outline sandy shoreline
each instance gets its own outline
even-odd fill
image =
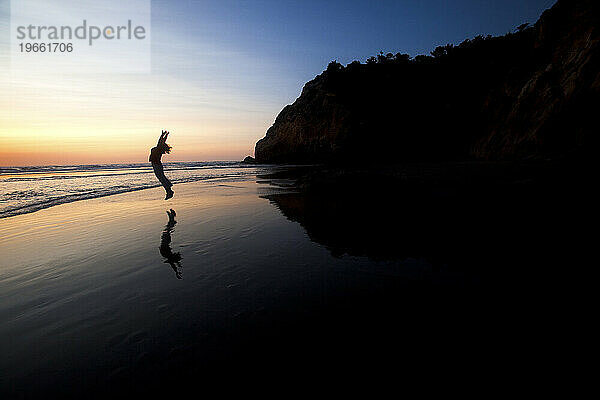
[[[243,180],[202,182],[175,185],[175,198],[164,202],[164,190],[157,188],[70,203],[1,220],[0,230],[0,348],[1,394],[8,398],[47,397],[107,396],[115,392],[144,394],[189,387],[256,374],[301,374],[306,370],[337,373],[395,359],[410,360],[411,369],[433,357],[441,359],[480,355],[480,348],[491,341],[497,344],[491,351],[501,353],[517,348],[513,341],[503,341],[515,322],[531,329],[530,309],[552,284],[565,282],[561,269],[552,269],[548,260],[559,261],[573,256],[573,245],[565,236],[574,215],[556,211],[554,220],[547,219],[547,211],[568,197],[547,197],[547,191],[556,191],[555,185],[507,184],[458,186],[422,184],[420,180],[392,184],[387,176],[358,187],[352,174],[344,184],[339,178],[323,180],[319,190],[287,191],[268,184],[275,178],[264,176]],[[528,206],[542,199],[547,203],[534,213]],[[176,210],[175,224],[168,225],[167,209]],[[536,250],[547,245],[557,251],[546,254]],[[167,258],[180,266],[181,280]]]
[[[245,247],[244,238],[250,238],[254,227],[278,214],[267,202],[256,195],[257,185],[251,181],[199,183],[177,185],[174,201],[164,202],[162,189],[152,189],[60,205],[34,213],[4,219],[0,229],[0,252],[3,256],[0,265],[0,312],[3,361],[0,369],[21,390],[36,381],[40,390],[59,387],[55,379],[68,380],[76,371],[90,369],[90,375],[99,374],[106,377],[127,363],[122,354],[115,354],[113,350],[120,345],[132,352],[131,341],[150,349],[153,328],[163,325],[157,317],[166,313],[175,319],[185,320],[185,315],[172,310],[187,303],[180,298],[192,295],[210,275],[220,283],[210,290],[229,291],[244,277],[232,275],[231,281],[219,279],[220,274],[231,274],[240,268],[240,255]],[[161,237],[168,219],[165,212],[169,207],[177,210],[177,224],[174,228],[170,245],[174,252],[182,253],[183,279],[179,281],[160,253]],[[60,377],[54,372],[65,368],[69,371]],[[89,363],[92,356],[101,364]],[[215,298],[226,299],[222,293]]]
[[[299,356],[319,343],[314,334],[327,307],[386,286],[395,287],[398,278],[427,266],[416,261],[376,265],[363,257],[333,257],[327,248],[310,240],[302,226],[289,220],[262,195],[278,190],[250,179],[245,181],[205,182],[176,185],[174,200],[165,202],[162,189],[152,189],[60,205],[36,212],[4,219],[0,228],[0,319],[4,322],[0,328],[3,380],[2,391],[11,397],[44,394],[55,396],[74,396],[128,385],[133,381],[151,384],[154,379],[177,379],[172,367],[183,368],[190,373],[213,370],[230,362],[259,363],[277,359],[297,365]],[[169,233],[168,250],[181,255],[181,280],[166,261],[161,247],[168,219],[166,212],[170,207],[177,211],[176,222]],[[297,341],[301,337],[308,341],[302,346],[284,344]]]

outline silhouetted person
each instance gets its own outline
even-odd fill
[[[172,198],[174,193],[171,188],[173,185],[169,180],[164,174],[164,170],[161,161],[162,154],[170,153],[172,147],[166,143],[167,138],[170,132],[167,131],[162,131],[161,135],[158,141],[157,146],[152,148],[150,153],[149,160],[152,164],[153,169],[156,176],[161,183],[164,187],[166,191],[166,195],[165,200]]]
[[[182,279],[182,268],[180,262],[182,258],[179,252],[177,253],[173,253],[170,245],[171,241],[171,233],[176,223],[175,218],[176,214],[174,210],[170,209],[167,213],[169,217],[169,220],[161,236],[160,253],[165,259],[164,262],[169,264],[175,272],[177,279]]]

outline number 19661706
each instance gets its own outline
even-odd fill
[[[33,53],[42,52],[69,52],[69,53],[73,51],[73,43],[19,43],[20,51],[23,52],[35,52]]]

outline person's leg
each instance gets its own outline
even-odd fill
[[[166,189],[170,189],[173,185],[167,177],[163,174],[163,180],[161,182]]]
[[[155,174],[158,179],[164,187],[167,192],[169,192],[172,185],[172,184],[164,174],[164,170],[162,164],[152,164]]]
[[[172,198],[174,193],[172,189],[171,190],[172,183],[168,180],[164,174],[164,170],[162,164],[153,164],[152,163],[155,174],[165,189],[166,193],[165,201],[171,198]]]

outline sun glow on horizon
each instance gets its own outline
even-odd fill
[[[27,78],[6,74],[0,81],[0,89],[4,94],[0,99],[0,166],[59,164],[80,164],[134,162],[146,162],[150,147],[154,146],[162,128],[173,132],[169,140],[174,147],[173,153],[167,158],[176,161],[240,160],[253,152],[254,143],[263,135],[274,118],[273,111],[278,105],[251,98],[243,93],[202,87],[202,83],[186,81],[175,76],[157,74],[147,75],[83,75],[76,77],[53,74]]]
[[[156,19],[169,18],[172,11],[168,10],[154,11],[152,33],[152,60],[151,73],[103,73],[86,70],[75,74],[46,67],[43,63],[25,72],[11,68],[8,37],[0,38],[0,166],[50,165],[147,162],[149,151],[164,128],[172,133],[169,141],[174,148],[164,161],[195,161],[240,160],[253,153],[255,142],[262,137],[289,96],[285,92],[265,94],[261,89],[265,81],[271,81],[275,88],[285,84],[275,64],[237,49],[224,47],[182,33],[186,28],[174,23],[156,23]],[[10,27],[10,13],[3,4],[0,8],[0,28]]]

